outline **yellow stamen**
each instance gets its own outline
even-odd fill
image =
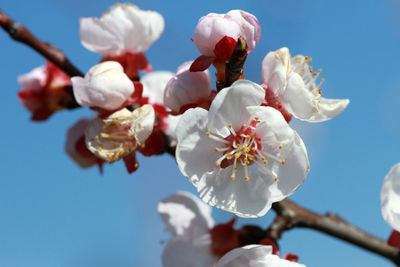
[[[207,136],[210,136],[210,132],[208,130],[206,133]]]
[[[248,181],[250,179],[247,175],[245,178],[244,176],[244,180]]]
[[[286,164],[285,163],[285,160],[283,158],[281,161],[282,165]]]
[[[220,150],[217,146],[215,149],[216,152],[220,151]]]
[[[138,168],[139,166],[138,162],[137,164],[136,162],[134,165],[134,168]]]
[[[239,154],[238,152],[234,154],[235,158],[239,158],[240,156],[240,152]]]
[[[231,122],[229,125],[228,123],[228,127],[232,127],[232,126]]]
[[[230,177],[231,180],[234,180],[235,178],[234,174],[233,176],[232,174]]]
[[[283,147],[283,145],[279,145],[279,149],[282,149]]]
[[[217,168],[218,166],[219,168],[220,164],[217,160],[216,165]]]
[[[279,178],[275,178],[275,182],[278,182],[279,180]]]

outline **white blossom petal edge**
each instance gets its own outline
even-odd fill
[[[129,154],[135,150],[137,146],[143,144],[153,131],[155,116],[154,108],[150,105],[146,104],[141,107],[136,109],[132,112],[125,108],[114,113],[104,120],[98,118],[93,120],[86,130],[85,135],[85,140],[87,148],[98,157],[111,163],[116,161]]]
[[[305,265],[293,262],[287,260],[281,259],[276,255],[272,255],[272,246],[256,245],[249,245],[243,247],[232,250],[223,256],[214,266],[215,267],[273,267],[305,267]]]
[[[320,87],[324,81],[323,77],[318,85],[316,82],[322,69],[314,70],[308,64],[312,58],[299,55],[291,58],[289,48],[283,47],[266,55],[262,63],[262,80],[265,85],[275,93],[282,103],[284,107],[295,117],[301,120],[312,122],[318,122],[328,120],[333,118],[340,114],[348,105],[350,101],[347,99],[329,99],[321,97],[322,91]]]
[[[393,228],[398,231],[400,231],[400,163],[395,164],[384,179],[382,188],[381,193],[381,207],[382,215],[385,221]]]
[[[159,13],[152,11],[145,11],[130,3],[114,5],[109,11],[100,18],[82,18],[80,21],[80,36],[82,45],[90,51],[99,53],[105,55],[117,55],[125,52],[138,53],[146,51],[160,36],[164,29],[164,19]]]
[[[210,248],[211,240],[209,230],[214,226],[214,222],[211,216],[211,208],[203,202],[190,193],[186,192],[178,192],[160,202],[158,206],[158,211],[167,227],[167,230],[171,232],[173,236],[169,241],[164,250],[162,257],[163,267],[170,267],[185,266],[196,267],[212,266],[216,261],[216,257],[212,255]]]
[[[177,162],[181,172],[196,186],[202,200],[212,206],[232,212],[241,217],[256,217],[263,216],[270,208],[273,202],[279,201],[295,192],[300,185],[305,179],[309,171],[309,163],[306,149],[303,142],[296,132],[290,128],[280,112],[270,107],[259,107],[265,96],[265,89],[250,81],[242,80],[236,82],[230,87],[221,90],[212,103],[209,112],[200,108],[190,109],[183,114],[179,122],[176,130],[178,141],[176,156]]]
[[[123,103],[134,93],[134,86],[132,82],[124,72],[123,67],[118,62],[112,61],[106,61],[93,66],[84,77],[72,77],[71,80],[73,88],[73,92],[78,104],[82,106],[97,107],[109,110],[114,110],[120,108]]]

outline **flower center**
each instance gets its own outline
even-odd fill
[[[263,151],[263,140],[259,137],[257,135],[255,131],[257,126],[260,122],[258,117],[256,117],[247,124],[243,124],[237,132],[232,126],[232,124],[228,124],[227,127],[231,134],[227,137],[223,139],[208,132],[206,134],[212,139],[222,142],[224,145],[221,147],[216,147],[215,150],[218,153],[222,153],[222,155],[215,163],[217,167],[226,168],[233,165],[233,169],[230,177],[232,181],[236,179],[236,174],[240,168],[244,168],[245,177],[244,178],[246,181],[250,179],[249,174],[248,166],[252,165],[253,163],[267,165],[270,161],[267,159],[272,159],[281,163],[284,164],[285,160],[277,157],[268,153],[268,154]],[[279,149],[283,149],[283,145],[279,145]],[[279,180],[277,177],[275,181]]]

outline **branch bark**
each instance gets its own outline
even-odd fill
[[[272,208],[278,214],[274,221],[267,230],[267,235],[275,241],[279,240],[285,231],[298,227],[308,228],[322,232],[365,249],[369,251],[382,256],[393,262],[396,266],[400,266],[400,249],[390,246],[384,241],[361,230],[333,213],[327,213],[326,215],[322,215],[315,213],[300,206],[287,199],[280,202],[274,203]]]
[[[72,64],[61,50],[48,43],[42,42],[37,38],[26,28],[24,26],[8,17],[1,9],[0,12],[0,26],[8,33],[10,37],[16,41],[23,43],[32,48],[65,72],[67,74],[72,77],[75,76],[83,76],[83,73],[80,71]]]

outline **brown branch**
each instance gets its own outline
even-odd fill
[[[365,232],[351,224],[335,214],[329,213],[325,215],[320,215],[302,207],[289,200],[282,200],[284,201],[274,203],[272,207],[278,215],[267,231],[267,235],[271,238],[276,241],[281,238],[284,231],[289,230],[293,228],[300,227],[308,228],[322,232],[365,249],[376,254],[383,256],[393,262],[396,266],[400,266],[400,250],[387,244],[386,242]]]
[[[62,70],[71,77],[76,76],[83,76],[83,73],[76,68],[68,59],[61,50],[48,43],[45,43],[36,38],[29,30],[22,25],[8,17],[1,9],[0,12],[0,25],[10,36],[14,40],[25,44],[35,50]]]

